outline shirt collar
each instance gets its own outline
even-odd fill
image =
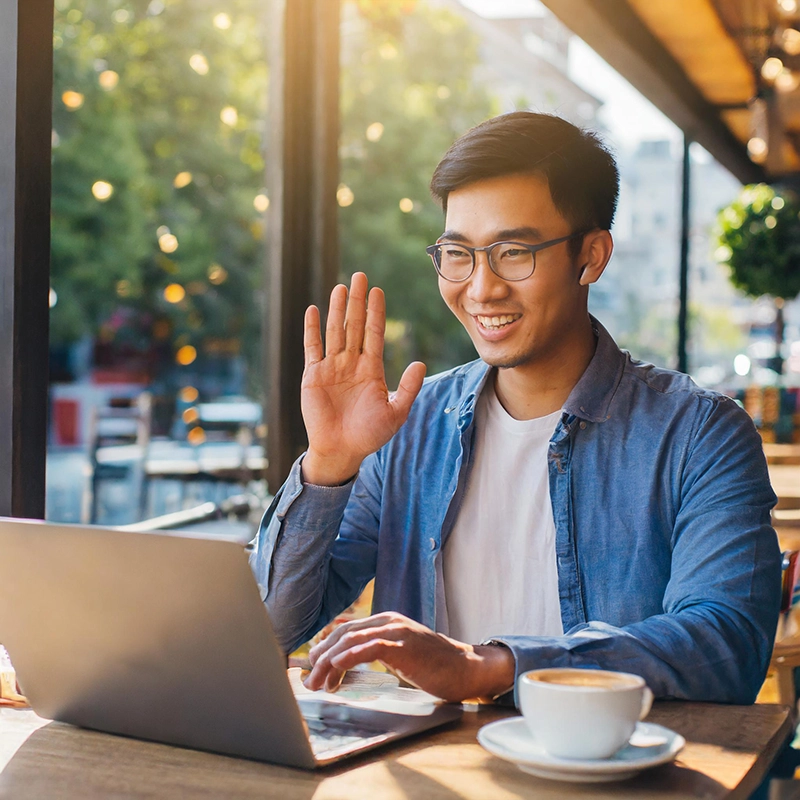
[[[602,422],[608,420],[608,410],[623,374],[625,362],[625,357],[605,328],[594,317],[590,317],[597,339],[597,343],[594,355],[586,369],[568,397],[564,405],[564,411],[571,415],[593,422]]]
[[[591,422],[602,422],[608,419],[608,409],[624,372],[625,357],[607,331],[598,320],[590,316],[597,341],[595,352],[588,366],[568,397],[563,408],[566,413]],[[459,406],[459,416],[462,418],[473,413],[476,399],[482,390],[492,370],[484,361],[478,360],[466,365]]]

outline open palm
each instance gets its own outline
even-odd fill
[[[390,393],[386,384],[383,357],[385,322],[385,302],[383,292],[377,288],[371,289],[367,305],[367,277],[362,273],[354,273],[349,296],[345,286],[339,285],[332,291],[326,328],[324,353],[318,308],[311,306],[306,313],[304,334],[305,366],[301,391],[301,405],[309,441],[309,449],[303,464],[304,477],[307,482],[328,485],[344,482],[357,471],[363,459],[383,446],[403,424],[421,387],[425,372],[425,364],[413,362],[405,371],[396,392]]]

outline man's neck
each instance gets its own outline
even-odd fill
[[[516,367],[496,370],[494,387],[499,401],[508,414],[518,420],[531,419],[546,416],[560,409],[588,366],[594,354],[597,341],[589,317],[565,346],[550,354],[545,358]]]

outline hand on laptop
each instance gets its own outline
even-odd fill
[[[313,690],[335,691],[339,686],[346,670],[363,663],[379,661],[409,683],[438,697],[456,702],[479,697],[494,697],[514,687],[515,663],[511,651],[504,647],[467,645],[440,634],[398,613],[388,612],[342,624],[310,651],[311,672],[304,682],[306,687]]]
[[[346,286],[336,285],[331,295],[323,350],[319,310],[313,305],[306,311],[304,336],[305,362],[300,401],[310,446],[302,464],[304,481],[319,485],[335,485],[344,483],[356,473],[364,459],[388,442],[405,421],[423,382],[425,365],[416,361],[406,368],[396,392],[390,393],[387,387],[383,363],[385,320],[385,302],[382,290],[373,286],[367,306],[367,277],[358,271],[352,277],[349,298]]]

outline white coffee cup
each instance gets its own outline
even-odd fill
[[[600,759],[610,757],[629,740],[638,721],[648,715],[654,696],[641,676],[626,673],[591,669],[547,668],[527,672],[521,675],[518,682],[518,693],[522,713],[533,738],[550,755],[571,759]]]

